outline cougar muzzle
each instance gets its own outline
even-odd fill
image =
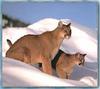
[[[79,66],[84,66],[85,60],[81,60],[81,63],[80,61]]]

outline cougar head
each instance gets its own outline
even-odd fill
[[[71,32],[72,34],[71,30],[71,26],[70,28],[71,23],[67,24],[68,25],[64,24],[63,23],[62,21],[59,21],[58,25],[58,29],[59,27],[62,32],[62,34],[65,38],[66,37],[70,38],[71,36]]]
[[[75,56],[76,64],[80,66],[84,66],[85,60],[85,56],[88,54],[82,54],[78,52],[78,53],[75,54]]]

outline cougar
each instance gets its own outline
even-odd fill
[[[71,23],[67,24],[68,25],[64,24],[62,23],[64,22],[60,21],[59,20],[58,25],[53,31],[48,31],[38,35],[33,35],[29,34],[24,36],[19,39],[13,44],[9,43],[10,47],[7,51],[6,53],[6,57],[13,58],[17,60],[19,60],[26,63],[30,64],[34,65],[32,64],[42,63],[42,67],[43,71],[44,72],[48,74],[52,74],[51,60],[52,60],[58,51],[59,48],[61,44],[64,39],[64,38],[68,38],[68,40],[71,36],[71,26],[70,28]]]
[[[85,58],[86,54],[82,54],[78,52],[74,54],[72,54],[64,53],[63,51],[59,50],[58,55],[57,53],[56,58],[58,57],[60,58],[54,60],[56,61],[53,60],[52,64],[53,63],[56,63],[54,64],[53,65],[53,68],[56,68],[56,72],[58,76],[58,77],[63,78],[69,79],[71,74],[73,71],[75,65],[77,65],[84,66]],[[57,65],[55,66],[54,67],[55,64]]]

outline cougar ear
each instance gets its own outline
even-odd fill
[[[72,24],[70,23],[65,26],[70,26]]]
[[[60,27],[60,29],[63,25],[62,21],[59,21],[58,23],[58,27]]]
[[[83,56],[86,56],[88,54],[83,54]]]

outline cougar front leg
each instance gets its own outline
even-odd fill
[[[49,59],[43,59],[42,63],[42,67],[43,71],[44,72],[48,74],[52,75],[52,71],[51,64],[51,60]]]
[[[57,75],[61,78],[66,79],[66,74],[60,66],[61,65],[57,66],[56,65],[56,69]]]

